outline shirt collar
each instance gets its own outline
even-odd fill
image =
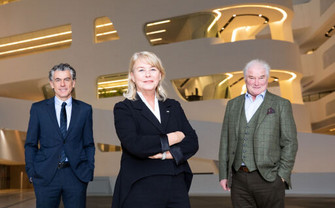
[[[60,100],[57,96],[54,96],[55,105],[60,105],[61,106],[63,102],[66,102],[67,104],[67,106],[71,106],[72,104],[72,97],[71,97],[65,101]]]
[[[146,101],[145,97],[144,96],[141,92],[137,91],[137,93],[140,97],[141,99]],[[156,95],[155,94],[155,103],[157,99]]]
[[[258,95],[257,94],[256,99],[259,98],[264,99],[265,95],[267,90],[264,91]],[[252,99],[252,96],[247,92],[246,91],[245,98],[250,99]]]

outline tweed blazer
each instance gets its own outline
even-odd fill
[[[289,187],[291,187],[290,175],[294,165],[296,153],[298,148],[296,127],[293,116],[291,104],[288,100],[275,95],[267,91],[265,94],[264,100],[260,107],[260,111],[253,137],[253,142],[254,154],[256,166],[262,177],[267,181],[271,182],[275,181],[276,177],[280,177],[284,179]],[[231,186],[232,169],[232,165],[234,161],[238,140],[239,125],[241,116],[244,111],[245,94],[244,94],[229,101],[226,108],[222,129],[219,153],[219,176],[220,180],[224,179],[228,179],[228,185]]]

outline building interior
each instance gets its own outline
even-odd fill
[[[34,201],[26,198],[33,198],[33,186],[29,182],[25,172],[24,145],[31,104],[54,96],[48,80],[48,72],[55,64],[68,63],[77,70],[77,79],[73,97],[88,103],[93,106],[93,128],[96,147],[94,180],[89,184],[87,196],[111,198],[119,169],[122,150],[114,128],[113,106],[124,99],[123,94],[127,88],[129,58],[137,51],[151,51],[159,56],[167,72],[164,85],[169,97],[180,102],[192,126],[197,132],[200,147],[196,155],[189,160],[194,176],[190,192],[190,197],[226,197],[230,194],[221,189],[218,180],[218,154],[221,128],[227,102],[246,92],[242,70],[247,62],[255,58],[267,61],[271,67],[268,90],[291,101],[297,128],[299,147],[292,176],[292,189],[285,192],[288,197],[318,197],[309,207],[335,207],[335,174],[335,163],[331,161],[335,156],[335,72],[335,0],[329,0],[210,0],[172,0],[168,1],[146,0],[129,1],[113,0],[92,1],[88,0],[0,0],[0,193],[0,207],[34,207]],[[320,198],[324,199],[329,204],[322,206]],[[197,207],[196,203],[199,198],[194,198],[193,205]]]

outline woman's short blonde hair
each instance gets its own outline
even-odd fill
[[[160,71],[161,75],[161,79],[158,84],[156,88],[156,95],[159,101],[165,101],[167,97],[166,91],[165,90],[162,85],[166,73],[161,61],[154,53],[145,51],[141,51],[143,52],[138,52],[134,53],[130,60],[128,78],[128,87],[127,92],[123,93],[124,97],[130,100],[136,100],[136,95],[137,89],[135,83],[132,81],[131,76],[132,71],[133,72],[134,68],[133,68],[136,61],[140,59],[148,64],[149,64],[155,67]]]

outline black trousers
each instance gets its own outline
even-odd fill
[[[241,170],[239,170],[233,174],[231,192],[231,197],[234,208],[284,208],[285,192],[285,184],[278,175],[274,182],[269,182],[263,179],[259,172],[255,171],[247,173]]]
[[[184,174],[180,174],[175,176],[171,175],[156,175],[147,177],[140,180],[135,183],[132,187],[124,203],[123,208],[190,208],[190,204],[188,195],[188,191],[185,183]]]

